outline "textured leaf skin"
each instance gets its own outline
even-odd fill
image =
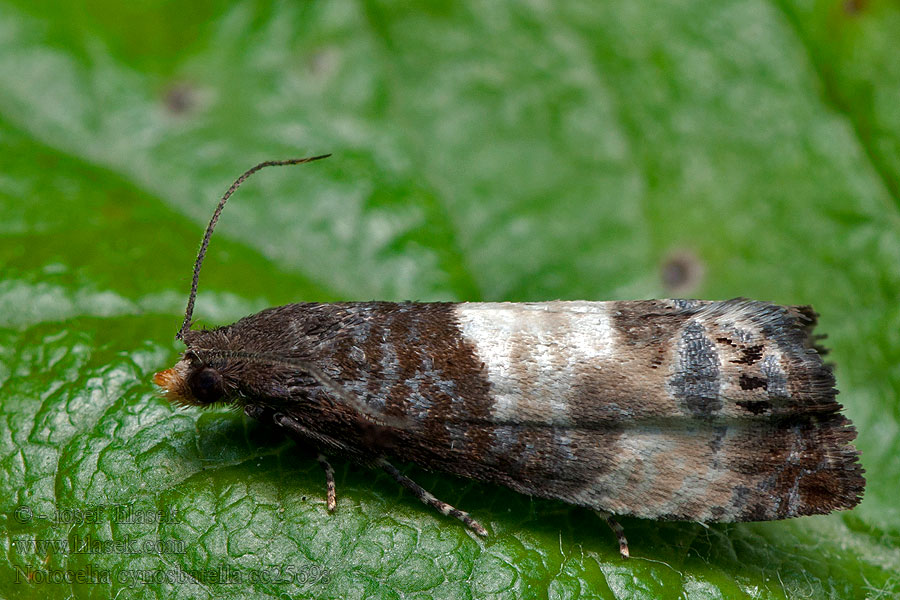
[[[426,3],[401,9],[382,2],[277,3],[73,3],[0,1],[0,536],[0,598],[29,598],[532,597],[575,598],[885,598],[900,595],[900,511],[896,504],[900,418],[900,219],[900,64],[896,59],[900,9],[884,2],[735,2],[640,6],[630,3]],[[469,510],[492,534],[478,541],[456,523],[431,512],[383,476],[337,462],[338,510],[325,513],[323,476],[315,462],[290,442],[226,410],[178,412],[157,396],[149,375],[173,362],[181,348],[172,340],[186,297],[193,255],[215,199],[238,173],[259,160],[334,151],[328,162],[261,174],[235,197],[213,242],[196,313],[204,324],[224,324],[266,306],[300,300],[513,300],[650,298],[670,295],[659,273],[668,258],[683,250],[702,263],[703,276],[681,294],[720,299],[742,295],[786,304],[811,303],[821,314],[844,403],[857,428],[869,485],[863,503],[853,512],[786,522],[721,526],[624,520],[635,559],[623,563],[606,526],[586,511],[404,466],[404,470],[444,500]],[[40,512],[117,505],[177,512],[174,523],[60,523],[16,520],[18,505]],[[72,536],[186,543],[154,552],[77,554],[37,550],[24,541]],[[88,567],[131,576],[99,586],[22,581],[21,570],[76,570]],[[257,580],[241,585],[161,580],[138,585],[139,576],[209,568]],[[287,583],[272,582],[273,564],[294,577]]]

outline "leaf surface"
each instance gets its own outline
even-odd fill
[[[0,466],[0,597],[331,598],[707,598],[890,597],[900,594],[900,512],[898,508],[900,393],[900,62],[896,61],[900,8],[885,2],[738,1],[639,6],[633,3],[424,3],[400,7],[381,2],[275,3],[260,2],[36,3],[0,2]],[[492,534],[483,541],[425,507],[385,476],[337,462],[338,508],[332,516],[324,508],[324,477],[313,459],[285,439],[228,410],[179,411],[159,397],[149,377],[176,361],[180,347],[173,339],[186,301],[194,253],[215,201],[237,175],[260,160],[334,152],[327,162],[259,173],[232,198],[210,247],[195,315],[203,325],[221,325],[268,306],[300,300],[604,300],[684,295],[717,299],[745,296],[785,303],[812,303],[820,314],[847,413],[857,426],[868,483],[864,502],[853,512],[774,523],[709,526],[623,519],[635,559],[623,562],[605,525],[587,511],[405,466],[404,471],[440,498],[471,512]],[[89,571],[96,586],[68,581]],[[82,553],[53,543],[82,541]]]

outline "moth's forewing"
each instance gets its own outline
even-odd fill
[[[240,403],[256,402],[285,411],[301,426],[362,456],[390,455],[434,469],[509,486],[518,491],[624,515],[711,522],[777,519],[850,508],[858,503],[865,485],[856,449],[850,444],[856,433],[835,399],[834,378],[810,338],[816,315],[809,309],[742,300],[723,302],[658,300],[626,302],[464,303],[379,303],[295,304],[264,311],[231,325],[187,340],[190,346],[212,345],[313,363],[374,414],[404,418],[404,427],[379,426],[332,395],[307,374],[281,365],[230,363],[223,367]]]

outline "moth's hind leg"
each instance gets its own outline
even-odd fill
[[[317,456],[317,460],[322,467],[324,471],[326,479],[326,507],[329,512],[333,512],[336,507],[336,492],[334,476],[334,470],[328,461],[327,457],[323,454],[319,453]]]
[[[619,544],[620,555],[624,558],[629,558],[630,554],[627,539],[626,539],[623,527],[614,519],[613,514],[598,510],[594,512],[601,518],[604,519],[615,535]]]
[[[243,409],[246,415],[262,422],[269,421],[283,429],[296,441],[305,446],[314,446],[317,450],[324,447],[348,455],[353,453],[345,446],[332,438],[319,434],[309,429],[288,415],[258,406],[250,405]],[[326,481],[326,507],[329,512],[333,512],[336,507],[336,489],[334,475],[334,470],[325,454],[319,451],[315,457],[324,470]]]
[[[388,473],[399,483],[408,489],[420,500],[436,509],[443,514],[451,516],[461,521],[470,529],[479,535],[483,536],[487,536],[487,531],[466,512],[459,510],[448,504],[441,501],[410,479],[402,474],[391,464],[387,460],[380,458],[375,463]]]

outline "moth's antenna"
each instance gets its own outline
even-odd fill
[[[306,163],[326,158],[332,154],[327,154],[318,156],[296,159],[266,161],[258,164],[245,172],[230,186],[219,202],[206,229],[193,270],[193,276],[190,294],[183,323],[175,338],[183,341],[185,333],[190,330],[191,320],[198,287],[199,275],[211,236],[221,213],[228,199],[246,179],[256,172],[264,168],[272,166],[282,166]]]

